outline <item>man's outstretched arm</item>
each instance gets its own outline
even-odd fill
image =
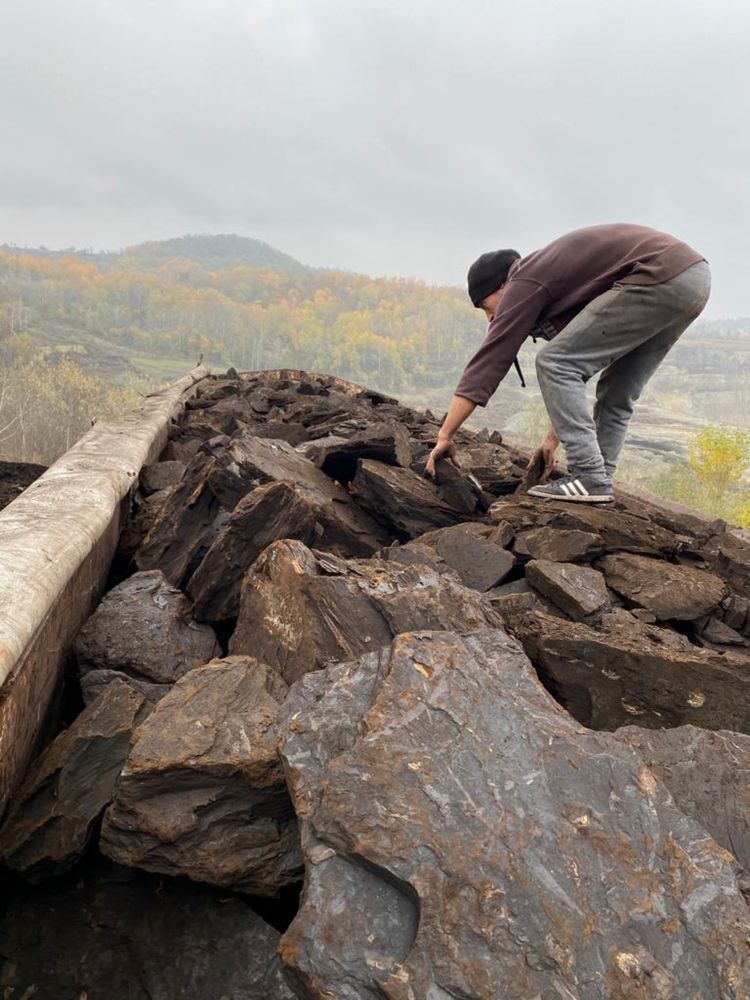
[[[435,477],[435,462],[442,457],[453,457],[453,438],[457,430],[478,405],[485,406],[510,367],[521,345],[528,335],[549,296],[546,288],[534,282],[524,280],[510,283],[503,293],[498,311],[490,322],[487,335],[481,346],[464,370],[438,436],[438,441],[428,460],[425,471],[428,476]]]
[[[477,404],[470,400],[454,394],[442,426],[438,434],[437,442],[427,461],[425,471],[427,475],[434,478],[436,473],[435,463],[441,457],[453,458],[453,439],[456,432],[474,410]]]

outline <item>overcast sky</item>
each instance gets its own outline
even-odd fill
[[[0,242],[109,248],[192,232],[235,232],[264,240],[308,263],[384,275],[403,275],[462,285],[468,264],[484,250],[512,245],[525,254],[570,229],[606,221],[638,221],[675,233],[705,253],[713,265],[714,293],[708,315],[750,315],[750,4],[745,0],[626,0],[455,0],[65,0],[0,0]]]

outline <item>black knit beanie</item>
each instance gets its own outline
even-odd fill
[[[471,266],[467,276],[469,296],[475,307],[479,307],[482,301],[489,295],[500,288],[506,281],[508,272],[514,261],[520,258],[520,254],[511,248],[483,253]]]

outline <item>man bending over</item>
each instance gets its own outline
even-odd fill
[[[702,255],[674,237],[641,225],[607,224],[576,230],[523,258],[513,249],[483,253],[468,271],[468,291],[473,304],[485,311],[490,323],[484,342],[465,368],[427,464],[427,472],[434,477],[436,459],[454,455],[453,436],[477,405],[485,406],[512,365],[523,342],[530,336],[548,341],[537,354],[535,371],[552,426],[531,462],[543,461],[542,483],[528,491],[531,496],[599,504],[613,501],[612,480],[634,406],[647,382],[674,343],[705,307],[710,291],[710,270]],[[568,476],[545,483],[554,465],[554,453],[561,442],[567,456]],[[586,400],[585,383],[600,371],[593,415]]]

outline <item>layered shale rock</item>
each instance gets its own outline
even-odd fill
[[[135,574],[109,591],[75,640],[75,655],[82,675],[97,669],[113,670],[141,679],[162,684],[172,683],[193,667],[205,663],[220,652],[214,632],[210,626],[197,623],[192,617],[190,603],[180,591],[170,585],[162,573],[157,570]]]
[[[600,506],[594,507],[560,501],[541,501],[530,498],[520,499],[499,500],[491,509],[490,516],[495,523],[508,523],[518,536],[525,530],[546,527],[568,530],[576,530],[597,535],[602,540],[606,550],[612,552],[633,552],[661,557],[673,555],[681,544],[675,534],[648,519],[608,505],[606,510]]]
[[[83,703],[87,706],[96,700],[110,684],[125,685],[131,689],[137,697],[142,698],[149,709],[168,693],[171,685],[151,682],[114,670],[101,668],[93,670],[80,676],[80,687]]]
[[[320,519],[326,543],[335,551],[338,547],[343,553],[364,556],[371,554],[387,537],[368,516],[353,503],[348,493],[310,461],[284,441],[265,440],[244,433],[214,449],[215,454],[214,465],[209,478],[211,488],[225,509],[234,510],[238,502],[252,489],[270,482],[289,481],[306,488],[320,507]]]
[[[351,487],[359,504],[403,541],[415,538],[435,528],[456,524],[467,519],[478,507],[478,493],[469,486],[459,505],[455,500],[456,490],[448,497],[441,495],[440,486],[409,470],[387,465],[375,460],[365,459],[360,462]],[[444,476],[449,477],[448,463],[444,463]],[[453,476],[448,482],[453,486]]]
[[[703,550],[711,568],[722,575],[736,593],[750,600],[750,540],[742,539],[731,533],[725,531],[707,542]]]
[[[0,857],[12,870],[22,872],[32,881],[69,869],[82,854],[96,821],[113,797],[116,781],[129,751],[134,729],[148,711],[146,699],[122,680],[116,679],[45,750],[34,762],[10,806],[0,836]]]
[[[200,569],[203,559],[215,545],[207,573],[216,562],[217,548],[221,552],[233,543],[249,517],[255,501],[248,501],[238,510],[239,505],[260,486],[284,482],[295,487],[305,499],[311,517],[314,513],[318,542],[336,552],[346,555],[368,555],[390,540],[390,536],[353,502],[345,490],[284,440],[269,440],[250,435],[243,430],[237,438],[216,438],[188,466],[179,485],[174,487],[135,556],[137,567],[161,569],[175,585],[183,585]]]
[[[171,492],[169,488],[143,496],[136,494],[132,509],[121,533],[118,545],[118,550],[121,556],[132,559],[136,551],[155,523]]]
[[[498,444],[483,442],[481,443],[470,443],[461,449],[461,463],[470,469],[472,475],[487,494],[497,497],[514,493],[520,484],[524,470],[518,459]]]
[[[186,589],[193,601],[194,611],[198,619],[219,621],[238,617],[241,581],[249,567],[269,544],[280,539],[297,539],[309,543],[315,543],[321,503],[303,487],[290,482],[281,481],[258,487],[239,502],[190,579]]]
[[[160,570],[172,584],[179,587],[196,567],[210,545],[221,524],[221,506],[209,485],[208,477],[214,465],[210,456],[201,453],[193,456],[178,484],[173,487],[135,553],[133,561],[139,570]]]
[[[423,628],[451,628],[467,630],[501,622],[488,601],[460,584],[456,578],[422,562],[406,565],[374,558],[367,560],[343,560],[313,552],[298,541],[280,541],[268,547],[244,579],[238,623],[230,642],[230,652],[251,654],[276,668],[288,683],[326,663],[345,660],[386,645],[394,635]]]
[[[140,485],[144,492],[148,495],[171,488],[180,482],[186,467],[185,463],[177,461],[161,461],[148,466],[142,471],[140,478]]]
[[[654,728],[691,724],[709,729],[729,729],[750,734],[750,665],[746,656],[719,653],[698,647],[671,631],[639,623],[631,616],[615,616],[598,629],[580,622],[566,622],[534,609],[512,618],[512,629],[548,687],[583,725],[598,729],[612,729],[631,724]]]
[[[590,562],[605,552],[605,544],[601,536],[594,532],[546,526],[521,532],[515,539],[513,549],[516,554],[539,560],[548,560],[556,562]]]
[[[305,828],[307,882],[300,912],[282,940],[281,953],[305,996],[334,998],[435,997],[518,998],[536,996],[739,996],[750,988],[746,939],[750,926],[731,856],[680,810],[637,753],[615,737],[581,730],[543,691],[521,649],[500,629],[460,637],[449,632],[412,634],[395,639],[389,653],[303,678],[285,705],[282,755],[294,801]]]
[[[713,611],[727,594],[727,585],[714,574],[687,566],[674,565],[650,558],[629,553],[618,553],[604,556],[597,564],[606,576],[607,584],[631,604],[651,611],[658,620],[672,619],[681,620],[697,619]]]
[[[297,825],[276,754],[276,724],[279,704],[286,694],[286,685],[275,672],[251,657],[233,657],[213,662],[184,676],[160,703],[139,730],[119,780],[114,801],[105,814],[100,845],[104,854],[121,863],[171,875],[186,875],[195,880],[258,895],[273,895],[301,877]]]

